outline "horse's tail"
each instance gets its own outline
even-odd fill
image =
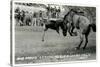
[[[89,23],[89,28],[92,28],[93,32],[96,32],[96,24],[92,24],[94,23],[90,24]]]

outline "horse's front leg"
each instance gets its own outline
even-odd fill
[[[71,37],[72,35],[71,31],[72,27],[70,23],[68,23],[67,26],[68,31],[70,35]]]
[[[76,29],[74,25],[72,23],[71,26],[70,32],[72,36],[77,36],[77,32],[74,32],[75,28]]]
[[[68,31],[70,35],[70,36],[74,36],[75,34],[73,31],[75,27],[70,23],[66,26],[68,27]]]
[[[77,48],[76,46],[76,49],[80,49],[80,47],[83,42],[84,35],[82,34],[80,34],[80,42],[78,46]]]
[[[72,34],[70,30],[71,30],[71,27],[69,25],[68,30],[69,33],[71,37],[72,35]]]

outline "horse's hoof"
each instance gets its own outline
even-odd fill
[[[80,48],[81,47],[76,47],[75,50],[79,50]]]

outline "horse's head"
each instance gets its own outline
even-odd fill
[[[73,23],[72,22],[72,17],[74,14],[75,13],[76,13],[74,9],[70,9],[70,10],[64,17],[63,22],[63,26],[62,24],[63,27],[62,28],[63,32],[62,30],[63,36],[66,36],[67,34],[67,29],[69,28],[69,24]]]

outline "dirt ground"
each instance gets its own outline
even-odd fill
[[[45,37],[45,41],[43,42],[42,43],[43,28],[39,27],[25,26],[19,27],[21,26],[16,26],[15,31],[15,63],[18,64],[34,63],[51,62],[66,62],[70,61],[89,60],[95,60],[96,58],[96,33],[91,31],[91,32],[89,36],[89,42],[87,48],[85,50],[79,49],[81,50],[75,50],[75,47],[77,47],[79,43],[79,37],[77,36],[69,36],[69,35],[65,37],[64,38],[61,32],[61,29],[60,31],[60,35],[55,32],[57,31],[52,30],[48,30],[46,33]],[[83,42],[82,47],[84,44]]]

